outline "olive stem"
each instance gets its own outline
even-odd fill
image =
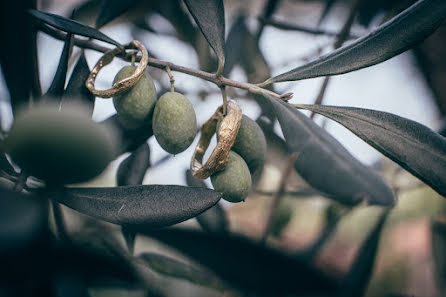
[[[295,152],[290,155],[285,169],[282,174],[278,191],[275,194],[271,203],[265,229],[262,237],[260,240],[260,244],[264,245],[268,237],[272,230],[273,224],[273,219],[274,221],[276,211],[279,205],[282,198],[286,191],[286,185],[290,174],[294,166],[295,161],[298,159],[299,153]]]
[[[175,91],[174,88],[174,84],[175,80],[173,75],[169,66],[166,66],[166,69],[165,69],[169,77],[170,81],[170,92],[174,92]]]
[[[226,87],[224,86],[221,87],[221,91],[223,102],[223,115],[225,116],[227,113],[227,108],[228,102],[227,98]]]
[[[277,99],[286,101],[292,98],[292,93],[287,93],[281,95],[262,87],[262,84],[254,84],[252,83],[235,81],[216,74],[190,68],[159,60],[155,58],[149,57],[148,62],[150,66],[164,70],[167,66],[173,71],[184,73],[193,76],[209,81],[220,87],[227,86],[246,90],[251,93],[263,95],[263,94],[267,94]],[[86,40],[77,38],[73,38],[75,45],[81,48],[89,49],[104,53],[109,51],[111,49],[95,43],[90,40]],[[59,40],[64,40],[66,33],[60,31],[45,24],[40,24],[38,29],[43,32]],[[115,55],[118,57],[127,61],[131,61],[131,58],[128,53]],[[135,61],[139,62],[140,56],[137,56]]]

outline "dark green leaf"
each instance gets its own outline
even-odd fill
[[[378,174],[358,161],[332,136],[295,108],[266,94],[265,97],[271,105],[277,116],[290,153],[298,152],[299,156],[295,164],[296,171],[313,187],[333,197],[340,202],[350,204],[359,203],[364,197],[370,204],[387,205],[394,205],[394,200],[392,192]]]
[[[245,40],[246,36],[249,32],[246,26],[245,21],[245,16],[239,16],[233,24],[229,32],[227,37],[225,46],[226,52],[226,62],[224,66],[223,76],[227,77],[231,72],[234,66],[240,63],[240,60],[243,59],[242,54],[242,49],[245,44]]]
[[[229,224],[226,215],[225,210],[218,204],[214,205],[214,206],[198,216],[196,218],[201,227],[207,232],[224,233],[228,232],[228,228]],[[186,170],[186,181],[188,186],[195,187],[199,187],[206,188],[204,181],[196,178],[191,174],[190,170]]]
[[[416,3],[404,11],[369,34],[344,47],[338,49],[316,60],[287,72],[269,79],[263,83],[265,85],[276,82],[298,80],[322,76],[341,74],[371,66],[380,63],[393,57],[405,51],[424,39],[432,33],[441,23],[446,16],[446,1],[442,0],[421,0]]]
[[[143,181],[145,174],[147,170],[150,166],[150,148],[147,143],[143,143],[140,147],[131,153],[130,156],[123,160],[119,166],[117,173],[117,186],[137,185],[141,185]]]
[[[202,265],[210,269],[223,280],[237,288],[264,295],[273,294],[270,296],[288,296],[293,294],[301,296],[322,296],[332,294],[338,287],[333,281],[311,267],[302,259],[289,257],[275,250],[260,245],[241,237],[176,229],[165,229],[160,231],[144,232],[149,236],[177,249]]]
[[[442,296],[446,293],[446,222],[438,220],[432,223],[432,251],[435,269],[436,278],[439,289]]]
[[[57,15],[49,13],[42,12],[37,10],[29,10],[30,14],[37,19],[54,27],[60,30],[74,34],[88,37],[109,43],[117,46],[121,46],[118,42],[97,30],[91,27],[85,25],[73,20]]]
[[[325,4],[323,12],[322,12],[318,22],[318,25],[320,25],[325,19],[328,14],[331,10],[336,1],[337,0],[325,0]]]
[[[124,1],[120,0],[105,0],[103,3],[100,13],[96,21],[96,28],[98,28],[102,27],[121,15],[122,14],[128,10],[136,1],[137,0],[128,0]]]
[[[386,210],[379,220],[379,221],[372,231],[368,236],[361,246],[353,263],[349,271],[345,277],[342,284],[341,291],[339,296],[346,297],[351,297],[364,296],[365,291],[371,278],[381,235],[381,233],[389,211]]]
[[[282,0],[268,0],[265,5],[263,10],[262,19],[267,20],[269,20],[279,5],[281,1]],[[265,25],[264,22],[261,22],[259,26],[258,32],[257,35],[257,40],[259,39],[263,31]]]
[[[222,73],[225,61],[225,52],[224,48],[225,42],[225,26],[224,7],[223,0],[184,0],[185,3],[200,29],[208,42],[215,52],[219,60],[217,73]]]
[[[84,52],[82,52],[80,57],[74,68],[69,81],[66,89],[63,96],[64,101],[74,100],[80,100],[86,104],[84,105],[90,108],[92,115],[95,101],[95,96],[86,88],[85,83],[90,73],[90,70],[87,63]]]
[[[0,150],[0,169],[6,173],[10,175],[16,175],[16,173],[14,169],[11,164],[6,157],[6,155],[2,152]]]
[[[389,113],[372,110],[357,108],[314,105],[295,105],[299,108],[303,108],[318,113],[336,121],[347,128],[376,149],[397,163],[430,186],[440,194],[446,197],[446,139],[427,127],[411,120],[400,117]]]
[[[138,258],[142,260],[149,268],[161,274],[171,277],[183,279],[202,286],[213,288],[217,290],[223,290],[227,288],[220,279],[217,278],[212,272],[193,266],[193,265],[184,263],[169,257],[158,254],[150,253],[142,253]]]
[[[2,45],[0,48],[0,59],[1,69],[9,92],[13,112],[15,112],[23,106],[27,106],[31,93],[36,98],[41,96],[37,55],[36,32],[32,25],[31,18],[26,11],[31,8],[35,8],[36,1],[32,0],[23,0],[21,1],[0,1],[0,26],[2,29],[0,35]]]
[[[172,185],[145,185],[143,186],[133,186],[102,188],[68,188],[63,191],[55,191],[48,193],[49,197],[69,207],[82,213],[108,222],[125,226],[133,230],[162,227],[172,225],[194,217],[211,207],[219,201],[221,194],[215,191],[208,189],[187,187]]]
[[[72,52],[73,44],[73,36],[70,32],[66,36],[64,46],[60,58],[58,67],[55,74],[52,82],[48,90],[44,96],[55,98],[60,98],[64,92],[67,73],[69,60]]]

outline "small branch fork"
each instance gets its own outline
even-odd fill
[[[232,80],[216,74],[190,68],[159,60],[149,56],[147,65],[164,70],[168,68],[172,71],[176,71],[200,78],[211,82],[222,88],[226,86],[247,90],[248,92],[256,94],[268,94],[277,99],[287,101],[292,98],[292,93],[279,94],[261,87],[259,85],[250,83]],[[108,52],[110,48],[102,46],[93,42],[90,40],[77,38],[73,38],[75,45],[81,48],[88,49],[104,53]],[[66,33],[58,30],[46,24],[39,24],[39,30],[59,40],[64,40]],[[130,62],[132,61],[132,54],[128,53],[118,54],[115,56]],[[141,58],[140,56],[136,56],[136,60],[138,63]]]

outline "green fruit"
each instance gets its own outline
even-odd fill
[[[197,129],[197,121],[194,109],[192,105],[185,96],[176,92],[168,92],[161,96],[156,104],[152,121],[153,134],[160,145],[164,150],[172,154],[176,154],[185,151],[191,144],[195,137]]]
[[[122,122],[130,127],[136,127],[141,125],[145,120],[150,118],[152,114],[156,101],[156,91],[155,86],[151,77],[146,71],[138,82],[129,90],[113,98],[113,102],[116,110]],[[118,72],[113,81],[114,83],[128,77],[134,73],[136,66],[125,66]]]
[[[222,193],[222,198],[230,202],[239,202],[243,201],[248,195],[251,185],[251,176],[247,165],[241,156],[234,152],[230,150],[228,162],[224,170],[215,174],[211,176],[211,181],[213,186],[215,190]]]
[[[19,166],[29,174],[45,180],[50,184],[68,184],[86,181],[100,174],[115,157],[118,142],[115,133],[110,127],[93,122],[85,109],[78,105],[65,108],[58,112],[59,104],[52,103],[38,106],[18,113],[4,143],[5,150]]]
[[[292,206],[284,201],[281,201],[275,213],[273,218],[271,231],[272,235],[276,237],[280,237],[282,233],[287,226],[291,220],[293,215],[293,210]]]
[[[235,142],[231,149],[232,150],[240,155],[245,161],[250,169],[251,173],[256,170],[259,166],[263,166],[265,160],[266,154],[266,147],[267,149],[266,140],[263,131],[257,123],[247,116],[243,114],[240,127]],[[221,121],[220,119],[216,128],[219,129]]]

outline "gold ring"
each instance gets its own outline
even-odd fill
[[[105,53],[101,58],[95,65],[87,79],[85,84],[89,91],[95,95],[99,97],[105,98],[109,98],[122,93],[128,90],[135,85],[142,76],[147,68],[148,60],[148,53],[146,49],[139,41],[134,40],[126,45],[122,47],[118,47]],[[134,73],[130,76],[113,84],[112,88],[104,90],[95,90],[95,80],[100,70],[105,66],[111,63],[114,58],[117,54],[121,54],[123,51],[128,49],[135,49],[141,51],[142,55],[141,59]]]
[[[193,155],[190,166],[190,169],[193,176],[200,179],[205,179],[215,173],[224,169],[228,161],[229,152],[235,141],[241,123],[242,115],[242,111],[234,100],[228,100],[227,113],[220,124],[220,128],[218,132],[218,140],[217,144],[206,163],[202,165],[204,155],[210,143],[212,136],[215,134],[218,121],[223,115],[223,108],[221,105],[208,121],[204,123],[201,129],[201,136]]]

